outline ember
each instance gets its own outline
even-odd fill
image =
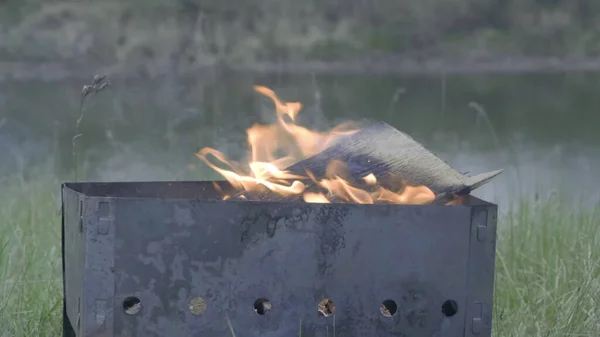
[[[340,124],[327,132],[313,131],[296,124],[296,118],[303,105],[298,102],[282,102],[271,89],[257,85],[254,90],[274,101],[277,123],[270,125],[255,124],[246,131],[250,151],[248,164],[242,164],[229,161],[224,154],[212,148],[204,148],[195,154],[210,167],[222,175],[237,191],[234,195],[223,193],[223,199],[280,200],[298,199],[308,203],[349,203],[372,204],[377,203],[400,204],[429,204],[435,201],[445,204],[460,204],[460,195],[467,194],[499,174],[501,170],[470,177],[460,174],[408,136],[382,122],[353,122]]]

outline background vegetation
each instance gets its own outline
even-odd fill
[[[525,62],[531,65],[549,58],[565,59],[575,63],[597,58],[600,48],[600,2],[592,0],[424,0],[417,1],[361,0],[175,0],[92,1],[88,0],[5,0],[0,7],[0,62],[49,62],[68,63],[70,69],[84,69],[89,66],[132,70],[149,75],[176,70],[183,72],[216,64],[253,67],[267,66],[279,62],[333,61],[338,62],[361,60],[375,64],[430,60],[505,60],[516,64]]]

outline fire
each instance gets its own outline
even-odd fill
[[[426,204],[432,202],[435,198],[435,194],[428,188],[424,186],[413,186],[402,184],[399,190],[392,191],[380,185],[373,174],[369,174],[362,178],[368,186],[363,189],[352,186],[348,181],[341,177],[338,173],[346,171],[346,167],[343,163],[334,160],[329,163],[328,169],[326,175],[329,177],[319,181],[315,181],[316,185],[321,187],[327,190],[327,196],[323,193],[316,193],[306,192],[303,199],[308,202],[330,203],[329,198],[340,198],[346,202],[352,202],[366,204],[381,203],[404,204]]]
[[[297,197],[308,203],[328,203],[335,202],[368,204],[381,203],[404,204],[426,204],[435,200],[435,194],[425,186],[412,186],[404,182],[401,177],[394,177],[386,186],[373,174],[368,174],[357,182],[350,178],[345,163],[333,160],[328,164],[324,179],[316,179],[310,170],[304,175],[294,174],[285,170],[289,166],[303,159],[319,153],[329,146],[340,137],[351,135],[359,131],[350,123],[343,123],[326,132],[313,131],[296,124],[296,118],[303,105],[298,102],[282,102],[271,89],[261,86],[254,86],[257,92],[271,99],[275,106],[276,123],[269,125],[255,124],[247,130],[247,139],[250,151],[248,163],[243,165],[228,160],[224,154],[214,149],[205,147],[195,155],[226,179],[238,191],[237,198],[247,199],[251,194],[272,193],[280,197]],[[223,193],[224,201],[234,196]],[[217,184],[217,190],[222,192]]]

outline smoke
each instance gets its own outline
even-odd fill
[[[185,178],[186,172],[186,164],[182,162],[167,159],[167,155],[163,153],[152,155],[144,151],[136,150],[132,147],[128,147],[123,150],[112,155],[103,161],[90,172],[90,180],[101,181],[149,181],[172,180],[181,180]],[[162,161],[157,160],[156,156],[162,156]]]
[[[25,172],[29,168],[38,166],[42,163],[47,160],[52,151],[52,143],[37,138],[27,127],[16,121],[3,116],[0,120],[0,159],[0,180],[5,179],[8,175],[19,172]]]

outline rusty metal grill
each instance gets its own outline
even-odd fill
[[[134,182],[130,183],[67,183],[62,186],[64,303],[64,337],[165,336],[278,336],[416,336],[491,336],[497,206],[468,195],[463,205],[398,205],[310,204],[298,202],[254,201],[220,201],[211,182]]]

